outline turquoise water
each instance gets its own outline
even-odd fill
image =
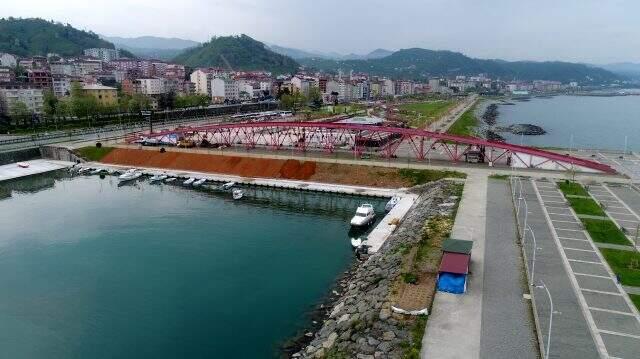
[[[363,198],[248,189],[242,201],[232,201],[230,194],[140,182],[120,187],[114,179],[94,176],[65,179],[61,174],[40,176],[0,185],[4,199],[0,200],[0,289],[0,350],[5,358],[268,358],[278,356],[278,345],[309,323],[307,313],[330,289],[336,277],[348,267],[353,258],[348,239],[348,220]],[[384,207],[383,200],[373,201],[379,210]]]
[[[514,101],[515,105],[506,105],[499,106],[498,124],[528,123],[540,125],[547,131],[547,135],[537,136],[519,136],[511,134],[502,134],[508,142],[520,144],[522,139],[525,145],[552,147],[570,147],[573,134],[573,148],[623,150],[626,135],[629,150],[640,151],[640,96],[595,97],[589,96],[556,96],[552,98],[533,98],[527,102]]]

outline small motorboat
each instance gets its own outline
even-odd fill
[[[358,248],[362,246],[363,242],[364,241],[360,238],[351,238],[351,244],[353,248]]]
[[[207,179],[203,178],[201,179],[200,179],[194,182],[193,185],[195,187],[200,186],[206,182],[206,180]]]
[[[96,169],[95,169],[91,171],[90,172],[91,175],[99,174],[103,172],[104,170],[102,168],[98,168]]]
[[[386,203],[385,207],[385,211],[387,212],[391,211],[400,200],[400,197],[398,196],[394,196]]]
[[[237,184],[234,182],[229,182],[225,183],[220,187],[224,190],[228,190],[235,186]]]
[[[18,162],[17,165],[18,167],[23,168],[29,168],[29,163],[25,162]]]
[[[136,171],[132,172],[128,172],[129,171],[126,172],[118,177],[118,178],[120,182],[124,182],[137,179],[138,178],[142,176],[142,172]]]
[[[244,194],[242,190],[238,189],[234,189],[232,192],[232,196],[234,200],[238,200],[242,198]]]
[[[164,180],[169,176],[163,175],[158,174],[151,177],[150,180],[151,183],[163,181]]]
[[[196,180],[194,177],[191,177],[189,178],[183,182],[183,185],[188,186],[193,184]]]
[[[366,226],[372,223],[375,217],[375,212],[373,206],[370,204],[362,204],[357,208],[356,213],[350,222],[351,225],[358,227],[362,226]]]
[[[80,174],[85,174],[93,170],[91,169],[93,168],[85,167],[84,168],[80,168],[77,173]]]
[[[177,180],[177,178],[173,177],[169,177],[164,180],[165,183],[169,183],[173,182]]]

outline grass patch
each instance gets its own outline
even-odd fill
[[[413,186],[422,184],[438,180],[445,178],[466,178],[466,174],[460,172],[454,171],[423,170],[409,169],[400,169],[399,174],[402,178],[409,181]]]
[[[410,331],[412,336],[411,343],[403,343],[402,348],[403,346],[404,351],[403,355],[403,359],[420,359],[420,352],[422,345],[422,341],[426,327],[427,319],[428,319],[426,315],[421,315],[416,318],[413,324]]]
[[[511,176],[504,174],[493,174],[489,176],[490,179],[505,180],[506,180]]]
[[[109,147],[100,147],[100,148],[93,146],[86,146],[88,147],[83,147],[76,150],[79,155],[89,161],[99,161],[103,158],[115,148]]]
[[[589,196],[588,192],[585,190],[583,186],[578,183],[574,182],[567,181],[563,182],[557,183],[561,191],[566,195]]]
[[[640,309],[640,295],[634,294],[629,294],[629,296],[633,303],[637,308],[639,311]]]
[[[600,250],[612,269],[619,277],[621,284],[631,286],[640,286],[640,253],[633,251],[628,251],[603,248]]]
[[[576,213],[581,214],[606,217],[606,215],[604,211],[598,203],[592,199],[581,198],[567,197],[567,199],[573,209],[574,209]]]
[[[479,121],[475,115],[475,110],[476,106],[475,105],[461,115],[458,119],[449,129],[447,133],[456,135],[460,135],[469,136],[473,135],[473,129],[478,125]]]
[[[622,232],[612,221],[608,220],[585,219],[581,219],[592,239],[596,242],[624,245],[630,245],[630,243],[626,236]]]
[[[399,106],[400,111],[408,121],[409,125],[413,127],[422,128],[429,124],[434,122],[437,120],[448,111],[456,104],[456,101],[450,100],[436,100],[438,101],[433,101],[418,103],[407,104]]]

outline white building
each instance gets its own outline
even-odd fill
[[[61,75],[52,75],[52,86],[53,92],[56,97],[64,97],[69,95],[71,90],[71,85],[74,80],[71,76]]]
[[[0,66],[13,67],[17,66],[17,59],[14,55],[7,53],[0,53]]]
[[[42,89],[28,84],[20,84],[15,83],[4,85],[0,88],[0,110],[5,113],[10,113],[11,108],[13,107],[15,103],[20,102],[24,103],[31,112],[38,114],[42,112],[44,99]]]
[[[119,58],[119,50],[115,49],[101,48],[91,48],[84,50],[84,55],[87,56],[93,57],[105,62],[109,62],[115,60]]]
[[[394,96],[395,94],[395,86],[394,81],[393,81],[389,79],[383,79],[382,82],[382,86],[381,90],[382,92],[382,96]]]
[[[239,100],[239,92],[238,82],[230,79],[217,77],[210,81],[210,86],[212,95],[212,101],[216,103],[220,103],[226,100]]]
[[[294,88],[295,89],[299,92],[306,96],[308,96],[311,88],[317,85],[315,79],[307,78],[306,77],[294,76],[291,80],[291,82]]]
[[[140,93],[147,95],[157,95],[161,94],[166,93],[166,83],[165,79],[161,78],[145,78],[143,79],[138,79],[140,86]]]
[[[211,86],[211,82],[215,77],[220,76],[225,74],[223,70],[219,68],[200,68],[192,72],[190,76],[190,80],[195,86],[195,92],[202,95],[213,96]]]

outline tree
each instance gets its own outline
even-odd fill
[[[46,115],[51,116],[55,114],[56,113],[56,109],[59,102],[59,101],[51,90],[45,90],[44,95],[43,110]]]
[[[323,103],[322,95],[319,88],[317,87],[311,87],[309,91],[309,96],[308,96],[310,104],[310,105],[314,110],[318,110],[322,107]]]
[[[30,119],[32,113],[24,102],[20,101],[16,101],[11,105],[9,113],[11,118],[15,121],[18,125],[21,119],[26,127],[27,119]]]

